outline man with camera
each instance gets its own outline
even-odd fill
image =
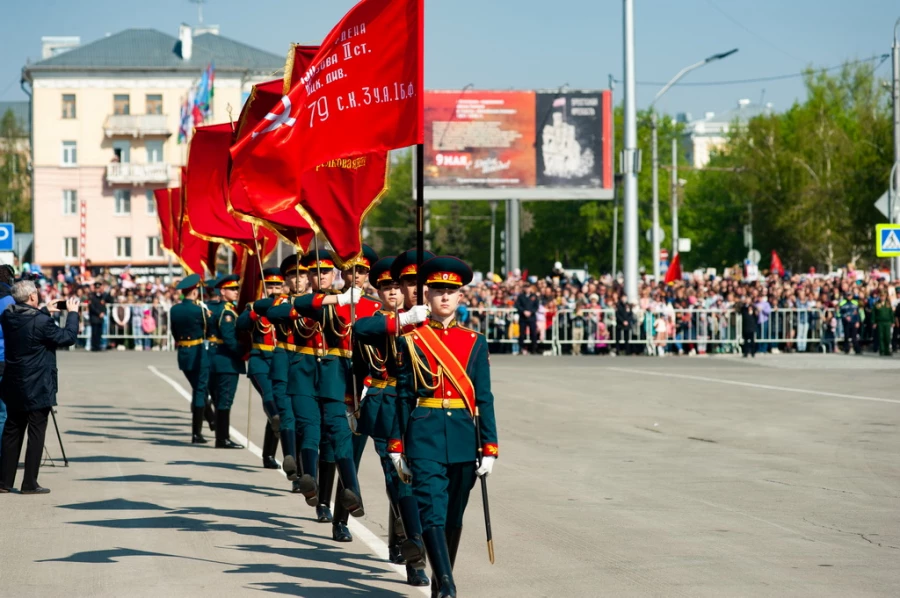
[[[0,394],[8,409],[8,417],[2,436],[2,450],[0,454],[0,493],[8,493],[14,485],[18,461],[27,427],[29,437],[25,457],[24,477],[21,488],[21,494],[47,494],[49,490],[38,485],[37,480],[47,423],[51,409],[55,406],[58,386],[57,374],[56,349],[74,345],[77,337],[79,299],[75,297],[50,304],[39,310],[39,293],[33,281],[23,280],[13,286],[12,295],[15,302],[0,315],[5,347],[5,368],[0,384]],[[68,312],[64,327],[59,327],[51,315],[63,310]]]

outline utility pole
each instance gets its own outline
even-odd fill
[[[637,169],[638,163],[637,140],[635,68],[634,23],[634,0],[623,0],[624,81],[624,147],[622,165],[624,181],[624,273],[625,293],[632,302],[638,300],[638,226]]]
[[[496,275],[495,264],[495,249],[496,227],[496,213],[498,206],[498,200],[490,200],[491,216],[491,224],[490,247],[490,272]]]
[[[673,243],[672,256],[673,261],[678,252],[679,235],[678,224],[678,184],[679,182],[677,169],[678,157],[678,143],[677,138],[672,138],[672,156],[671,199],[672,223],[672,241]]]
[[[900,18],[895,22],[892,53],[893,79],[892,83],[893,117],[894,151],[894,161],[892,182],[893,192],[889,193],[889,222],[893,224],[895,220],[894,215],[895,206],[898,198],[895,196],[900,188],[900,149],[900,40],[898,40],[898,28],[900,28]],[[892,279],[896,280],[900,275],[900,258],[893,258],[892,263]]]

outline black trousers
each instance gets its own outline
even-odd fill
[[[757,345],[755,335],[743,335],[743,339],[742,350],[744,356],[750,355],[755,356],[757,349]]]
[[[102,321],[96,324],[92,323],[91,326],[91,351],[101,351],[101,346],[103,327],[103,323]]]
[[[615,342],[616,352],[619,354],[625,354],[629,355],[633,353],[630,342],[630,331],[629,327],[622,324],[617,324],[615,331]]]
[[[536,317],[534,316],[527,318],[520,316],[520,329],[519,342],[522,350],[526,350],[525,338],[526,340],[526,332],[529,332],[531,341],[531,352],[534,354],[538,353],[538,339]]]
[[[24,475],[21,490],[32,490],[38,487],[37,480],[43,449],[50,408],[40,410],[24,412],[9,411],[7,420],[2,437],[2,456],[0,456],[0,486],[9,489],[14,486],[19,458],[24,440],[26,428],[28,432],[28,442],[25,455],[25,464]]]

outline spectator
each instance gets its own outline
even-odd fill
[[[102,290],[102,283],[98,281],[94,283],[94,292],[90,295],[89,312],[89,321],[91,328],[91,351],[101,351],[102,340],[104,327],[104,322],[106,318],[108,297]]]
[[[743,352],[743,358],[750,356],[755,358],[757,350],[756,341],[756,337],[759,327],[759,319],[760,315],[758,311],[759,308],[748,299],[742,307],[741,317]]]
[[[15,275],[14,269],[10,266],[5,264],[0,266],[0,314],[15,302],[12,296],[12,291],[11,284]],[[3,371],[5,366],[4,345],[4,339],[2,329],[0,329],[0,382],[2,382]],[[7,409],[1,395],[0,397],[0,437],[1,437],[7,417]],[[2,446],[0,446],[0,457],[2,457]]]
[[[855,354],[861,354],[860,337],[861,318],[858,301],[849,290],[847,291],[838,306],[844,335],[843,353],[849,353],[851,343]]]
[[[616,305],[616,319],[615,344],[616,354],[630,355],[632,352],[630,343],[632,339],[635,320],[631,305],[628,301],[627,296],[623,294]]]
[[[515,307],[518,313],[519,317],[520,330],[519,341],[523,355],[528,353],[525,342],[526,332],[528,333],[531,343],[531,352],[537,355],[538,349],[537,320],[537,313],[539,306],[539,299],[537,295],[537,287],[532,283],[528,288],[528,292],[520,294],[515,302]]]
[[[42,310],[38,309],[39,295],[34,283],[28,280],[15,283],[12,293],[15,303],[0,315],[0,325],[3,331],[6,361],[4,374],[0,383],[0,395],[4,398],[8,411],[8,419],[2,436],[0,462],[0,493],[8,493],[13,486],[26,428],[28,432],[28,444],[25,456],[25,468],[21,490],[22,494],[44,494],[50,491],[39,486],[37,480],[49,412],[57,403],[57,376],[56,349],[73,345],[76,341],[80,300],[72,296],[66,301],[67,317],[65,327],[59,327],[49,314],[60,311],[52,303]]]

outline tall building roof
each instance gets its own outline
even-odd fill
[[[113,34],[27,66],[26,71],[30,73],[53,72],[123,70],[198,71],[213,61],[217,71],[243,71],[272,72],[282,69],[285,63],[285,58],[212,33],[203,33],[193,37],[191,59],[183,60],[181,53],[181,42],[178,38],[153,29],[127,29],[118,33]]]
[[[8,110],[12,111],[19,125],[23,130],[26,136],[30,133],[29,126],[29,101],[0,101],[0,119],[3,118]]]
[[[763,104],[753,103],[749,100],[743,99],[738,101],[737,107],[720,113],[707,113],[702,119],[692,120],[688,118],[686,133],[694,135],[718,135],[727,134],[731,125],[736,122],[742,126],[757,116],[773,114],[773,105],[769,103]]]

